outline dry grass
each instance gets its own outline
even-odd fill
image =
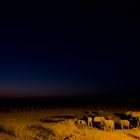
[[[15,113],[0,113],[0,140],[134,140],[138,139],[139,136],[140,138],[140,129],[122,130],[116,130],[113,132],[108,132],[94,128],[79,128],[75,125],[73,120],[71,119],[66,119],[65,121],[55,122],[50,122],[48,123],[39,121],[41,120],[39,119],[48,117],[46,118],[57,119],[52,117],[53,116],[64,115],[62,116],[69,115],[76,115],[74,116],[80,115],[81,110],[65,109],[50,109],[48,110],[43,110],[27,112],[26,111],[19,113],[13,112]]]

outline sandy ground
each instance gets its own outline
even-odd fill
[[[55,107],[57,108],[49,108],[37,110],[31,109],[33,110],[28,111],[24,110],[23,112],[17,112],[17,110],[14,110],[10,112],[5,113],[1,112],[0,115],[0,139],[3,140],[134,140],[138,139],[140,140],[140,129],[138,128],[134,128],[129,130],[125,129],[123,130],[117,129],[114,131],[107,131],[95,128],[89,127],[80,127],[74,124],[73,118],[76,117],[80,117],[87,111],[96,111],[98,110],[91,107],[83,108],[59,108]],[[118,112],[123,110],[122,109],[120,110],[116,108],[112,109],[103,109],[99,111],[101,111],[106,115],[111,115],[113,111],[114,112]],[[125,108],[124,111],[126,110]]]

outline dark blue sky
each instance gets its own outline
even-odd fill
[[[139,84],[140,84],[139,77],[140,79],[139,68],[139,23],[136,14],[131,14],[131,11],[121,13],[107,10],[106,8],[97,4],[96,8],[78,6],[72,7],[70,6],[61,8],[38,5],[26,5],[22,5],[8,6],[1,8],[0,21],[0,96],[44,96],[48,97],[53,96],[81,95],[86,94],[94,95],[101,94],[109,94],[117,92],[136,92],[140,91]]]

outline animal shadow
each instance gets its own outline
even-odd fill
[[[48,118],[44,118],[39,120],[41,121],[39,122],[50,123],[56,123],[64,121],[66,119],[58,119]]]
[[[56,123],[60,122],[70,119],[78,118],[77,117],[69,115],[64,115],[62,116],[53,116],[49,118],[45,118],[39,120],[42,122],[51,123]]]
[[[132,134],[124,133],[124,134],[128,135],[128,136],[138,140],[140,140],[140,137],[136,136]]]
[[[56,118],[65,119],[73,119],[78,117],[74,116],[68,115],[63,115],[61,116],[52,116],[52,118]]]

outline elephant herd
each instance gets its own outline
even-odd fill
[[[127,112],[121,113],[112,113],[112,115],[108,116],[102,115],[104,114],[99,114],[93,115],[92,113],[92,115],[88,113],[85,115],[84,115],[80,118],[76,118],[75,120],[75,124],[78,126],[83,128],[88,127],[95,127],[101,129],[108,130],[123,129],[121,130],[125,129],[138,128],[140,125],[140,112],[136,112],[128,111]]]

